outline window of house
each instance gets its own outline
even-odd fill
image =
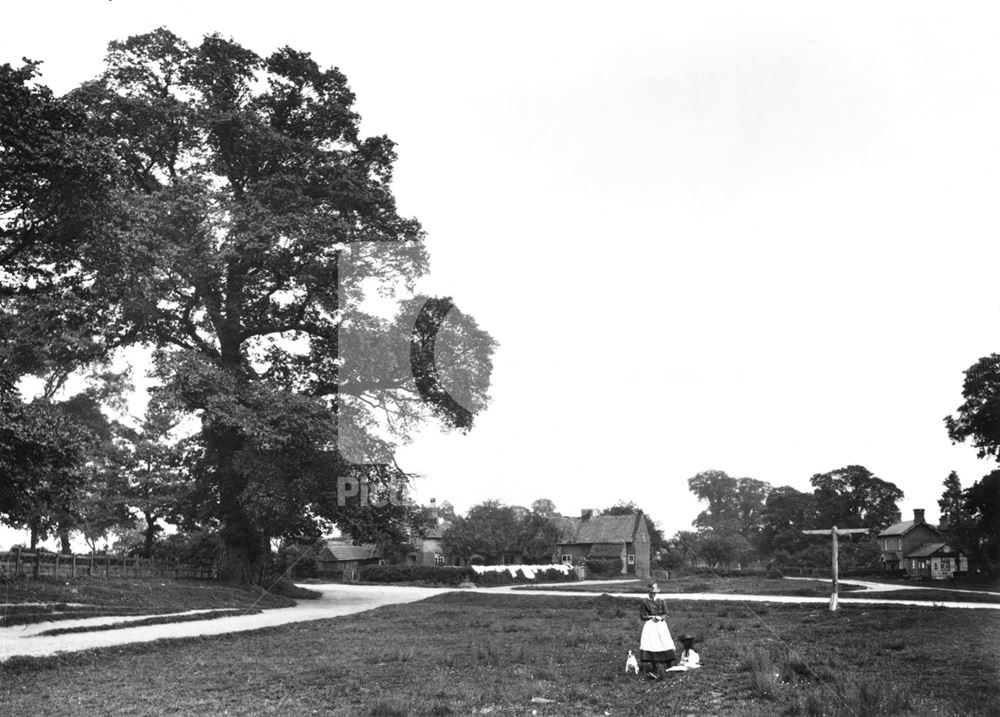
[[[434,557],[434,561],[436,566],[441,566],[445,565],[445,558],[443,555],[436,553]]]
[[[629,565],[634,565],[635,563],[635,555],[633,554],[628,554],[627,559]]]
[[[942,557],[940,560],[940,569],[943,571],[951,571],[951,565],[950,558]]]
[[[570,566],[573,562],[573,556],[569,554],[565,554],[561,556],[561,562],[566,564],[570,564]]]

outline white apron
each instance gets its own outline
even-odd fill
[[[666,622],[650,619],[645,622],[642,630],[640,644],[641,651],[656,652],[661,652],[669,650],[674,650],[674,644]]]

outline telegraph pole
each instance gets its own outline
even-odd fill
[[[838,574],[839,570],[838,549],[838,535],[844,535],[868,533],[868,529],[861,528],[855,529],[838,529],[835,525],[830,529],[808,530],[802,530],[802,534],[819,535],[825,535],[829,533],[832,539],[832,591],[829,610],[834,613],[838,608]]]

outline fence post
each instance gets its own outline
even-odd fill
[[[22,567],[22,562],[21,549],[22,548],[18,547],[16,553],[16,559],[15,576],[18,577],[21,575]]]
[[[36,549],[34,556],[35,558],[34,562],[33,575],[34,578],[38,578],[40,573],[40,567],[41,555],[40,550]]]
[[[105,577],[106,579],[110,577],[110,553],[105,552]]]
[[[77,556],[74,552],[72,555],[72,577],[74,580],[77,575]]]
[[[59,570],[60,554],[57,552],[55,556],[55,560],[54,567],[53,576],[55,579],[59,579]]]

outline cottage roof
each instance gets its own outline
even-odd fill
[[[949,553],[954,552],[948,544],[943,542],[931,542],[922,544],[910,552],[906,554],[906,558],[921,558],[930,557],[939,552],[944,552]]]
[[[340,561],[349,561],[370,559],[380,557],[381,553],[378,546],[369,544],[359,545],[353,545],[345,543],[334,543],[332,542],[327,544],[326,549],[320,559]]]
[[[877,537],[882,537],[901,536],[906,534],[919,525],[923,525],[936,532],[940,532],[935,527],[924,521],[915,521],[911,520],[898,522],[888,527],[879,533]]]
[[[588,544],[601,543],[620,544],[633,541],[641,513],[634,513],[626,515],[602,515],[585,518],[579,518],[557,517],[553,518],[560,530],[559,544]]]

